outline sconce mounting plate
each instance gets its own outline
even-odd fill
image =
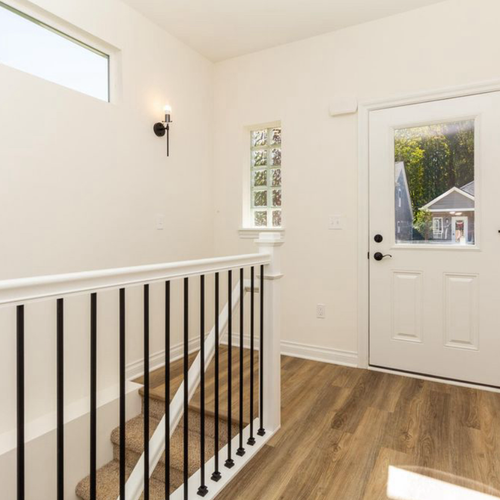
[[[166,128],[163,123],[159,122],[154,124],[154,132],[158,137],[162,137],[165,136],[166,130]]]

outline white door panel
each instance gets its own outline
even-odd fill
[[[371,112],[370,120],[370,365],[496,386],[500,386],[500,187],[500,92],[394,108]],[[387,256],[378,261],[373,258],[378,251]],[[375,243],[374,235],[382,235],[384,241]]]

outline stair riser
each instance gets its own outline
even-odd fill
[[[149,403],[149,409],[150,417],[154,418],[158,420],[161,420],[165,414],[165,402],[152,398],[150,398]],[[142,413],[144,413],[144,397],[142,397]]]
[[[172,457],[171,470],[173,474],[182,476],[183,464],[183,455],[178,454]],[[153,478],[164,482],[165,474],[165,462],[163,454],[160,460],[152,475]],[[134,468],[140,458],[139,454],[131,450],[126,450],[126,465],[130,468]],[[198,457],[190,457],[189,464],[189,474],[190,476],[200,469]],[[119,461],[120,451],[120,447],[117,445],[113,445],[114,458]],[[212,457],[207,456],[207,460]]]
[[[127,467],[133,469],[139,460],[141,456],[130,450],[126,450],[126,463]],[[160,462],[157,466],[153,473],[151,477],[159,481],[165,482],[165,466],[163,462]],[[113,445],[113,451],[114,459],[120,461],[120,446]]]
[[[150,404],[150,417],[160,420],[162,419],[165,413],[163,404],[156,400],[151,399]],[[195,410],[191,410],[188,412],[189,424],[189,429],[195,431],[199,431],[200,427],[200,413]],[[214,437],[214,431],[213,426],[206,425],[206,436]],[[179,426],[183,428],[183,418],[180,419]],[[141,411],[144,413],[144,406]]]
[[[150,417],[161,420],[165,414],[163,402],[150,398]],[[189,430],[199,432],[200,430],[200,414],[196,409],[191,409],[188,413],[189,423]],[[215,436],[214,418],[207,415],[205,423],[205,434],[207,439],[214,438]],[[227,442],[227,420],[220,418],[219,423],[219,432],[220,440],[225,443]],[[233,425],[232,436],[234,437],[239,431],[238,422],[233,419]],[[179,427],[183,429],[183,419],[182,417],[179,423]],[[244,426],[248,425],[245,421]],[[144,405],[142,410],[144,414]]]
[[[97,471],[97,498],[100,500],[115,500],[119,495],[119,462],[113,461]],[[165,485],[164,481],[158,481],[152,478],[150,481],[150,500],[165,500]],[[90,495],[90,477],[88,476],[77,485],[75,492],[76,496],[82,500],[91,500]],[[182,478],[179,474],[176,478],[172,475],[173,480],[171,484],[170,492],[172,493],[182,482]],[[126,469],[127,478],[132,471],[131,469]],[[139,500],[143,500],[142,494]]]
[[[152,397],[150,400],[150,417],[160,420],[162,419],[165,413],[165,402]],[[200,411],[196,408],[190,407],[189,413],[190,421],[189,425],[194,429],[198,429],[199,427]],[[227,421],[226,414],[226,408],[221,407],[219,416],[221,420]],[[238,416],[233,411],[232,420],[233,424],[238,425],[239,421]],[[249,419],[247,414],[245,412],[244,421],[244,426],[249,425]],[[208,408],[205,414],[213,417],[213,412]],[[142,394],[142,413],[144,413],[144,398]],[[254,417],[257,417],[258,413],[257,405],[254,411]],[[182,419],[181,424],[182,426]]]

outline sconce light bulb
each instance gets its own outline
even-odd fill
[[[165,119],[165,123],[169,123],[171,122],[171,118],[170,117],[172,109],[170,105],[165,105],[164,108]]]

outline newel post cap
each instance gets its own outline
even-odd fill
[[[281,270],[280,247],[285,243],[280,233],[272,232],[261,233],[259,233],[259,238],[255,242],[259,249],[259,253],[265,254],[269,254],[271,258],[271,262],[268,266],[265,275],[265,279],[269,279],[274,280],[279,279],[283,276]]]

